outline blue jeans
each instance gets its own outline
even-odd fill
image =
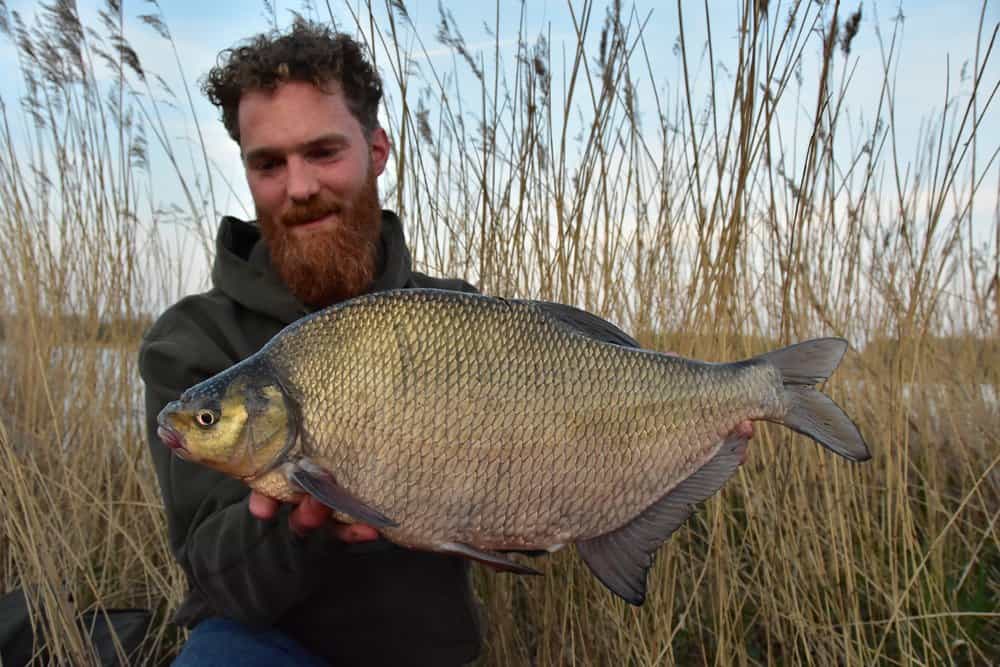
[[[280,667],[284,666],[307,667],[324,667],[324,661],[312,654],[290,637],[274,628],[256,632],[236,621],[227,618],[216,617],[203,620],[194,628],[173,665],[175,667],[226,667],[238,665],[242,667]]]

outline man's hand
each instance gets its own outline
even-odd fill
[[[742,422],[734,429],[733,433],[738,436],[744,437],[748,439],[752,438],[754,434],[754,429],[752,421],[747,420]]]
[[[336,538],[347,543],[354,543],[372,541],[378,539],[378,532],[372,527],[361,523],[347,524],[331,520],[332,510],[309,495],[305,495],[289,516],[289,524],[292,531],[298,535],[302,536],[323,525],[329,523]],[[281,502],[256,491],[250,491],[249,508],[252,515],[261,520],[271,520],[277,513]]]

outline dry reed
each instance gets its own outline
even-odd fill
[[[781,343],[821,334],[845,335],[856,348],[828,388],[860,423],[875,454],[870,464],[854,467],[781,430],[759,426],[748,465],[659,552],[645,607],[631,609],[600,588],[572,552],[547,558],[544,578],[516,578],[477,570],[476,583],[490,619],[485,664],[996,664],[1000,659],[1000,417],[996,392],[1000,373],[1000,224],[993,252],[972,243],[974,200],[999,197],[989,181],[1000,146],[984,145],[979,128],[995,119],[996,26],[985,23],[986,2],[965,79],[943,91],[945,106],[929,117],[912,162],[895,136],[897,116],[929,111],[896,108],[894,92],[899,18],[881,41],[883,78],[878,105],[850,119],[845,103],[856,64],[849,53],[862,16],[835,3],[741,3],[733,53],[723,53],[707,2],[708,42],[694,47],[683,32],[691,6],[677,2],[679,91],[640,90],[643,80],[660,80],[649,55],[663,44],[644,33],[645,18],[615,2],[602,13],[588,0],[567,6],[577,39],[564,47],[519,29],[515,62],[504,62],[500,48],[473,52],[450,15],[442,10],[438,40],[455,52],[452,69],[436,70],[402,0],[348,14],[348,25],[377,47],[390,96],[386,119],[395,148],[385,204],[401,212],[418,261],[433,272],[469,277],[486,292],[564,300],[609,316],[650,346],[708,359],[741,358]],[[178,99],[128,44],[121,4],[108,0],[98,26],[82,26],[72,1],[56,0],[30,25],[0,2],[0,30],[16,46],[29,93],[20,107],[6,99],[0,107],[0,369],[0,592],[24,586],[55,664],[85,664],[94,660],[77,620],[84,611],[135,605],[155,610],[154,628],[137,661],[169,655],[183,638],[167,621],[185,585],[168,552],[160,501],[142,430],[134,352],[151,304],[176,298],[182,278],[176,256],[190,252],[169,223],[183,223],[206,248],[220,186],[202,147],[187,157],[170,140],[160,109]],[[157,210],[150,189],[149,140],[164,153],[185,199],[170,211]],[[170,42],[168,27],[156,4],[144,22]],[[808,126],[787,127],[782,110],[808,108]],[[819,71],[802,72],[807,48],[821,51]],[[720,62],[738,63],[720,77]],[[99,84],[98,68],[114,77]]]

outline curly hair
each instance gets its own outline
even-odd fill
[[[364,54],[361,45],[347,34],[332,31],[328,27],[298,18],[287,33],[262,33],[233,48],[222,51],[219,56],[219,63],[208,72],[202,84],[202,90],[212,103],[221,109],[223,123],[231,137],[239,144],[238,105],[242,94],[249,90],[274,90],[278,85],[290,81],[309,82],[324,90],[331,82],[337,82],[343,90],[348,108],[361,125],[367,138],[378,125],[377,114],[383,90],[380,76]]]

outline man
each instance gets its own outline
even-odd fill
[[[293,509],[253,492],[241,482],[172,456],[156,435],[156,414],[189,387],[251,355],[286,325],[316,309],[367,292],[400,287],[429,287],[473,291],[464,281],[434,279],[412,270],[398,217],[380,209],[375,179],[385,168],[390,144],[376,117],[382,91],[379,78],[355,41],[316,25],[298,21],[286,36],[259,36],[232,51],[207,77],[205,92],[222,111],[223,122],[240,148],[257,216],[257,225],[226,217],[220,225],[211,291],[184,299],[165,312],[148,333],[140,352],[140,371],[145,382],[148,436],[166,510],[171,548],[186,574],[191,589],[174,619],[194,629],[177,665],[320,665],[458,665],[476,658],[481,631],[464,560],[402,549],[379,540],[371,526],[333,524],[328,509],[308,497]]]
[[[285,35],[261,35],[224,54],[224,60],[210,72],[203,86],[240,149],[257,216],[256,225],[226,216],[220,225],[211,291],[184,299],[167,310],[149,331],[140,350],[140,371],[145,384],[148,435],[165,507],[172,551],[186,574],[190,589],[174,620],[194,629],[177,662],[181,665],[227,664],[460,665],[477,657],[481,635],[466,562],[458,558],[402,549],[380,540],[369,526],[334,524],[327,508],[308,498],[296,507],[284,506],[219,473],[175,458],[156,436],[156,417],[161,408],[190,386],[251,355],[284,326],[314,310],[366,292],[403,287],[429,287],[473,291],[464,281],[435,279],[413,271],[398,217],[380,209],[376,184],[389,156],[389,140],[376,119],[382,92],[381,80],[355,41],[320,26],[300,21]]]

